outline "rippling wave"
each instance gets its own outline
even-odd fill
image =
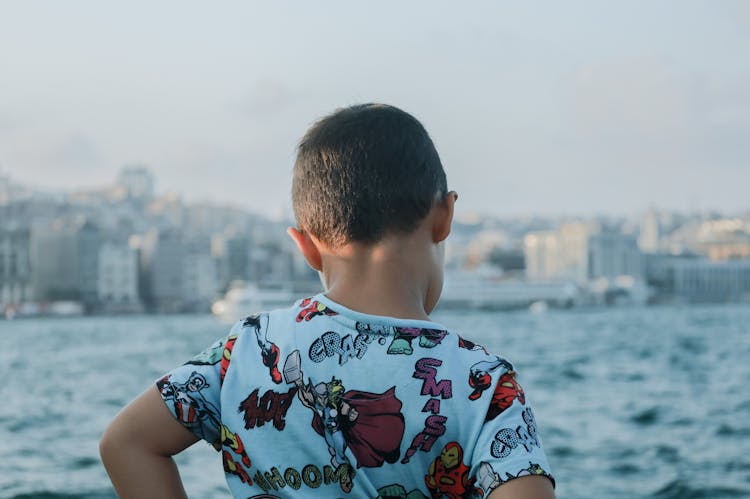
[[[555,311],[544,314],[450,312],[436,314],[434,318],[514,361],[520,380],[532,402],[558,486],[558,497],[585,498],[725,499],[750,496],[750,306],[717,306],[683,308],[668,307]],[[0,364],[10,373],[0,386],[0,499],[88,499],[116,497],[98,458],[98,437],[116,412],[163,372],[183,362],[227,331],[210,317],[178,316],[18,320],[0,322]],[[219,459],[207,445],[196,445],[177,458],[186,488],[192,496],[211,499],[229,497]]]

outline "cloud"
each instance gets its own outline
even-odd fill
[[[583,131],[598,134],[622,134],[636,136],[665,136],[683,132],[686,124],[691,118],[691,111],[686,89],[684,75],[679,76],[666,64],[650,58],[644,58],[589,65],[579,70],[573,79],[570,99],[571,121]]]
[[[731,14],[731,18],[738,24],[740,28],[750,28],[750,3],[745,0],[731,0],[725,4]]]
[[[13,112],[8,108],[0,108],[0,134],[9,134],[13,133],[21,127],[23,123],[18,114]]]
[[[264,117],[264,118],[278,114],[289,108],[294,101],[295,97],[286,85],[281,82],[281,81],[269,78],[256,81],[254,85],[250,88],[246,96],[239,105],[240,110],[251,118]]]
[[[40,186],[52,186],[66,188],[73,188],[83,183],[96,183],[106,178],[102,171],[103,158],[97,146],[86,133],[78,130],[65,131],[20,129],[11,134],[5,135],[0,140],[0,149],[4,154],[1,159],[14,177],[24,182]]]
[[[586,67],[578,72],[572,83],[569,118],[575,132],[570,140],[577,145],[580,157],[589,157],[583,162],[623,166],[647,174],[657,168],[663,172],[701,171],[704,178],[709,178],[712,171],[719,169],[735,170],[746,167],[750,158],[750,145],[746,139],[750,131],[750,117],[746,111],[750,103],[750,75],[742,71],[693,73],[683,67],[678,68],[652,58],[615,61]]]

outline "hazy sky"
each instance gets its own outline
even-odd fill
[[[210,199],[276,215],[289,205],[290,174],[296,142],[315,119],[339,106],[368,101],[392,103],[416,115],[431,133],[445,165],[450,186],[460,192],[458,211],[496,214],[631,213],[652,205],[663,208],[740,210],[750,208],[750,1],[693,1],[383,2],[168,2],[32,1],[0,2],[0,171],[20,182],[44,188],[82,189],[111,183],[124,163],[148,163],[156,176],[158,192],[177,191],[188,200]]]

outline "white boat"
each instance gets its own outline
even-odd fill
[[[593,305],[622,306],[640,306],[648,304],[652,292],[644,281],[640,280],[628,275],[621,275],[613,279],[601,278],[595,279],[588,282],[585,291],[585,303]]]
[[[70,301],[57,301],[49,304],[46,309],[46,314],[54,316],[80,316],[84,314],[84,307],[80,302]]]
[[[567,281],[527,281],[515,279],[505,279],[499,276],[490,277],[467,272],[460,272],[453,274],[446,275],[444,288],[438,306],[443,309],[476,309],[495,310],[531,308],[535,312],[541,312],[543,307],[547,306],[560,307],[568,307],[577,303],[579,291],[574,283]]]
[[[529,311],[534,314],[542,314],[547,311],[549,307],[546,301],[540,300],[532,303],[529,307]]]
[[[281,285],[277,287],[265,286],[260,287],[254,283],[238,282],[233,282],[223,298],[214,302],[211,308],[212,313],[221,321],[227,323],[232,323],[250,314],[291,306],[295,300],[304,296],[296,292],[291,285]]]
[[[45,317],[49,316],[56,317],[75,317],[84,315],[85,311],[83,304],[75,301],[56,301],[52,302],[25,302],[18,304],[6,304],[2,310],[2,314],[6,319],[11,320],[15,318],[40,317]]]

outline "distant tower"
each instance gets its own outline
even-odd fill
[[[152,199],[154,194],[154,179],[149,169],[142,165],[127,165],[121,171],[118,180],[118,184],[124,188],[127,198],[139,201],[148,201]]]
[[[638,246],[642,253],[658,253],[659,249],[660,227],[658,213],[654,210],[650,210],[642,217],[640,228],[640,234],[638,240]]]
[[[527,279],[532,280],[545,280],[557,277],[560,266],[560,250],[559,237],[555,232],[548,231],[529,232],[524,239],[524,255]]]

